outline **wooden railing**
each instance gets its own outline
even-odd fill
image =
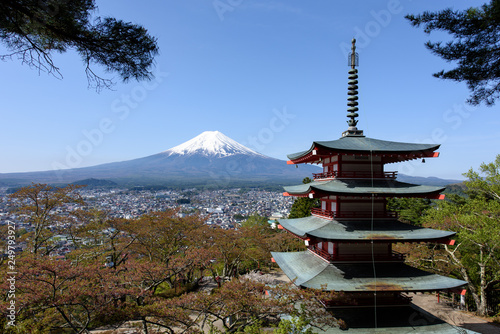
[[[343,212],[339,212],[338,211],[334,218],[389,218],[397,218],[397,214],[398,213],[389,211],[385,212],[377,212],[355,211],[341,211]]]
[[[362,262],[375,260],[375,262],[403,262],[405,259],[405,254],[394,252],[390,254],[374,254],[373,258],[371,254],[357,254],[345,255],[331,254],[321,248],[318,248],[317,245],[310,245],[308,249],[326,260],[330,262]]]
[[[332,172],[313,173],[313,178],[316,180],[324,179],[339,178],[374,178],[381,179],[379,178],[390,179],[395,179],[397,176],[397,171],[385,172],[374,172],[374,173],[367,171],[346,171],[342,172],[334,171],[330,171]]]
[[[337,218],[353,219],[358,218],[397,218],[397,213],[388,211],[389,212],[378,212],[354,211],[350,211],[334,212],[329,210],[325,210],[320,208],[311,208],[311,214],[314,215],[330,219]]]
[[[311,210],[311,214],[316,215],[327,218],[331,219],[335,218],[335,212],[329,210],[325,210],[320,208],[312,208]]]
[[[320,300],[324,307],[329,308],[343,307],[347,306],[364,307],[371,307],[375,304],[381,306],[395,306],[406,305],[411,304],[412,298],[404,294],[396,292],[391,295],[377,295],[376,301],[372,296],[367,294],[368,298],[357,298],[353,300],[337,298],[338,299],[324,300]]]

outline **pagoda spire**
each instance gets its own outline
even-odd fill
[[[352,38],[352,45],[351,52],[349,55],[349,59],[348,63],[351,68],[348,72],[349,73],[348,80],[348,102],[347,117],[351,119],[347,121],[349,126],[348,130],[343,132],[341,136],[363,136],[363,130],[358,130],[356,126],[358,122],[355,118],[359,116],[357,112],[358,110],[358,98],[357,93],[358,85],[358,78],[356,66],[359,66],[359,58],[357,53],[355,43],[356,39]]]

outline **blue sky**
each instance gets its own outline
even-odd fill
[[[158,40],[161,54],[156,58],[155,79],[151,82],[121,83],[114,73],[104,74],[118,82],[113,89],[100,92],[88,88],[83,65],[78,56],[71,52],[53,56],[64,77],[60,80],[15,61],[0,62],[1,90],[0,172],[23,172],[87,166],[142,157],[166,150],[192,138],[206,130],[218,130],[237,141],[268,156],[285,159],[287,154],[308,149],[313,140],[336,140],[346,128],[347,67],[346,52],[353,37],[358,38],[359,68],[359,127],[371,138],[407,142],[441,143],[441,157],[420,162],[386,167],[410,175],[458,178],[471,167],[477,169],[481,162],[491,162],[500,151],[500,114],[497,107],[473,107],[464,103],[469,94],[465,84],[440,80],[432,77],[432,73],[452,66],[429,52],[424,46],[426,40],[448,40],[447,35],[440,33],[428,35],[410,25],[403,16],[452,7],[458,9],[482,5],[482,1],[334,1],[212,0],[164,1],[97,0],[98,16],[110,16],[144,25]]]

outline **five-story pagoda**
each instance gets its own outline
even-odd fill
[[[308,250],[301,252],[272,253],[273,259],[290,279],[300,287],[342,292],[348,297],[345,301],[325,302],[325,306],[334,308],[350,306],[363,307],[408,305],[411,300],[406,293],[447,290],[463,286],[467,282],[426,272],[404,264],[404,255],[392,250],[394,243],[417,243],[424,242],[453,244],[451,237],[456,233],[414,226],[398,221],[396,214],[386,210],[386,199],[390,197],[418,197],[443,200],[442,187],[418,185],[396,181],[397,172],[384,170],[386,164],[416,159],[437,157],[438,144],[414,144],[379,140],[365,137],[362,130],[357,130],[358,104],[357,58],[354,39],[350,62],[348,96],[348,127],[340,139],[329,141],[315,141],[307,151],[289,155],[289,164],[322,164],[324,172],[313,175],[314,179],[311,183],[285,187],[285,195],[320,199],[322,207],[313,209],[310,217],[279,220],[280,227],[304,240]]]

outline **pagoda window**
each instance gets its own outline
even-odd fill
[[[385,212],[385,204],[382,202],[344,202],[339,203],[340,205],[339,211],[342,212],[377,212]]]
[[[368,243],[340,243],[338,246],[338,250],[339,256],[356,255],[372,255],[372,244]],[[383,255],[389,256],[390,252],[388,247],[386,243],[373,243],[373,254],[378,256]]]
[[[376,211],[384,210],[385,208],[384,203],[378,202],[357,202],[359,203],[353,202],[347,202],[343,201],[340,206],[341,210],[345,211],[352,211],[356,210],[365,211],[371,211],[372,209]]]
[[[344,172],[348,171],[357,172],[357,171],[364,172],[369,172],[380,173],[383,171],[383,167],[381,164],[361,163],[347,163],[342,165],[343,171]]]
[[[329,245],[330,244],[332,243],[328,242],[323,242],[322,245],[323,247],[322,248],[324,252],[328,252],[329,248],[330,248]]]
[[[361,162],[366,162],[370,163],[370,161],[374,163],[377,162],[379,162],[379,164],[382,160],[380,156],[373,156],[372,155],[371,160],[369,155],[345,155],[342,157],[342,161],[347,162],[354,162],[352,161]]]
[[[328,242],[328,250],[327,250],[329,254],[333,255],[334,253],[334,244],[332,242]]]
[[[325,198],[327,199],[321,199],[322,205],[322,209],[325,210],[333,210],[333,209],[336,205],[336,201],[331,199]]]

